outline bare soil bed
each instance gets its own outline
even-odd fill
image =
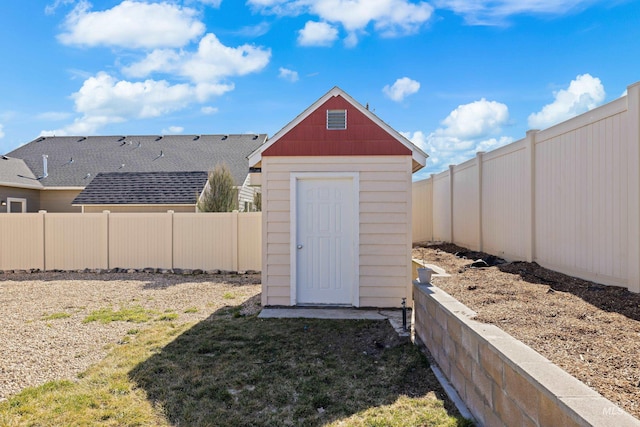
[[[174,323],[198,322],[227,307],[241,307],[242,314],[259,311],[260,275],[204,275],[186,276],[170,274],[78,273],[14,273],[0,275],[0,401],[28,386],[36,386],[51,380],[67,379],[73,380],[91,365],[103,359],[111,347],[118,344],[129,331],[145,328],[146,323],[170,319]],[[86,321],[89,314],[106,309],[118,310],[138,306],[147,313],[153,313],[153,318],[144,323]]]
[[[478,321],[494,324],[540,353],[557,365],[636,417],[640,419],[640,294],[632,293],[623,288],[605,286],[575,278],[543,268],[535,263],[516,262],[499,264],[500,260],[483,253],[473,252],[450,244],[430,245],[417,245],[412,255],[419,259],[423,250],[425,262],[444,268],[452,277],[433,278],[433,283],[476,312]],[[470,265],[480,258],[494,266],[477,268]]]

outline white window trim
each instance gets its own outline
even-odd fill
[[[7,213],[13,213],[11,210],[11,203],[21,203],[22,208],[21,213],[26,213],[27,209],[27,199],[23,198],[18,198],[8,197],[7,200]]]
[[[359,296],[360,284],[359,269],[360,221],[359,197],[360,191],[358,172],[292,172],[290,175],[290,302],[292,306],[297,305],[297,181],[305,179],[317,179],[321,180],[332,179],[350,179],[352,182],[354,216],[352,225],[354,232],[353,250],[354,254],[353,266],[354,276],[353,278],[352,307],[359,307]]]

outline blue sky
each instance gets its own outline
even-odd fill
[[[0,7],[0,153],[6,153],[41,135],[75,135],[194,134],[258,132],[273,135],[336,84],[430,154],[427,167],[416,177],[423,177],[469,158],[478,150],[489,150],[523,137],[528,128],[542,129],[622,96],[627,86],[640,80],[640,0],[431,0],[184,0],[180,1],[62,0],[3,1]]]

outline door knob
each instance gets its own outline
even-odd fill
[[[302,244],[298,244],[297,247],[297,249],[302,249],[303,247],[303,245]]]

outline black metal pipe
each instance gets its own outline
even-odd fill
[[[407,315],[406,298],[402,298],[402,318],[403,330],[406,331],[407,331]]]

